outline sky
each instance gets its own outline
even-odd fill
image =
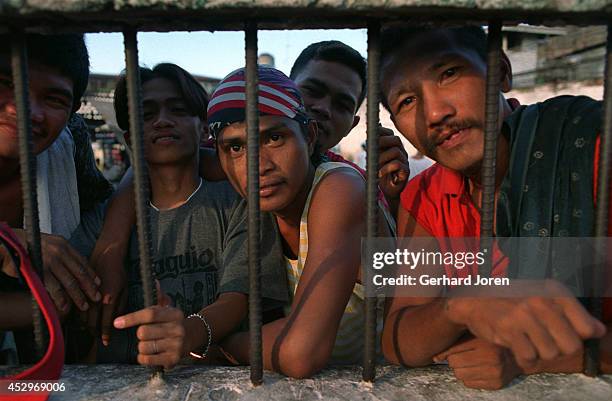
[[[193,74],[217,78],[222,78],[230,72],[244,65],[244,32],[172,32],[168,33],[142,32],[138,34],[140,64],[151,67],[160,62],[171,62],[179,65]],[[260,31],[258,37],[258,53],[270,53],[275,57],[276,67],[288,75],[293,63],[301,51],[311,43],[326,40],[339,40],[356,49],[365,57],[367,50],[367,33],[366,29],[354,30],[345,29],[341,30],[310,30]],[[89,51],[92,73],[118,74],[125,68],[122,33],[98,33],[85,35]]]

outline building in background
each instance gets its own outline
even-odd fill
[[[265,65],[270,67],[275,68],[275,60],[273,56],[271,54],[267,53],[263,53],[258,56],[258,64],[261,65]]]
[[[523,104],[532,104],[558,95],[585,95],[597,99],[603,99],[603,77],[606,34],[606,26],[550,28],[521,24],[515,27],[503,27],[503,48],[511,62],[513,70],[513,90],[506,96],[518,99]],[[361,118],[360,122],[347,137],[342,140],[335,150],[346,158],[363,166],[365,162],[362,146],[366,139],[366,101],[357,113]],[[389,113],[381,106],[380,111],[380,121],[383,126],[394,129]],[[400,136],[410,156],[416,155],[416,149]]]

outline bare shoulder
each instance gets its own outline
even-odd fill
[[[345,218],[354,219],[358,219],[365,214],[366,184],[362,176],[354,169],[349,167],[345,168],[337,168],[327,173],[320,181],[314,191],[312,197],[309,215],[309,222],[314,217],[321,217],[328,221],[327,219],[334,220]]]

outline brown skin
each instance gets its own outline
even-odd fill
[[[262,326],[264,367],[297,378],[309,377],[324,367],[331,355],[341,317],[359,275],[360,256],[358,251],[365,228],[365,186],[363,180],[356,172],[343,169],[329,174],[321,181],[313,195],[308,217],[309,252],[288,316]],[[299,222],[313,178],[314,168],[308,160],[316,139],[316,128],[312,123],[305,138],[298,123],[284,117],[260,116],[260,152],[261,210],[274,213],[285,244],[285,253],[295,258],[299,249]],[[240,194],[246,196],[246,136],[244,123],[236,123],[224,129],[218,142],[218,150],[222,165],[231,183]],[[221,346],[240,363],[249,363],[248,332],[231,335]]]
[[[199,185],[198,162],[200,136],[204,133],[204,122],[186,112],[179,90],[174,83],[162,78],[157,78],[143,84],[144,128],[144,143],[150,175],[152,194],[151,202],[160,209],[171,209],[181,206]],[[171,307],[165,296],[160,296],[160,304],[112,320],[124,297],[125,275],[123,264],[105,266],[100,271],[106,307],[103,311],[103,319],[112,321],[115,328],[120,329],[138,326],[139,352],[137,359],[140,364],[164,366],[169,369],[189,353],[206,344],[208,340],[206,328],[199,319],[185,319],[181,310]],[[201,310],[212,329],[213,336],[212,341],[219,341],[243,320],[247,311],[247,296],[239,293],[225,293],[214,303]],[[107,343],[110,339],[110,326],[102,322],[103,332],[102,341]],[[92,318],[93,322],[99,317],[96,313]]]
[[[358,110],[358,102],[362,89],[362,83],[358,73],[341,63],[314,59],[307,63],[294,80],[300,90],[307,110],[311,118],[317,120],[318,132],[318,141],[323,152],[335,147],[359,123],[360,119],[356,114]],[[409,177],[408,157],[399,137],[395,136],[392,130],[381,127],[379,141],[379,184],[395,215],[399,202],[399,196]]]
[[[550,362],[582,352],[582,339],[603,337],[606,327],[591,316],[563,286],[555,282],[547,282],[540,297],[524,298],[455,298],[441,299],[441,289],[430,297],[416,298],[394,298],[389,301],[389,310],[383,334],[383,352],[390,361],[415,367],[430,364],[434,356],[445,351],[455,354],[457,341],[467,332],[486,342],[510,349],[517,363],[525,369],[550,366]],[[383,65],[382,89],[397,129],[422,153],[447,167],[460,172],[468,178],[470,193],[475,204],[479,206],[481,197],[480,170],[483,155],[484,133],[485,62],[473,51],[459,47],[447,32],[441,30],[416,37],[410,41]],[[432,236],[401,208],[398,217],[398,232],[400,237]],[[506,357],[488,346],[476,355],[496,354],[498,365],[503,361],[496,384],[503,383],[516,372]],[[509,150],[503,135],[498,141],[497,183],[507,171]],[[503,91],[510,90],[511,72],[507,57],[502,57],[501,86]],[[509,104],[500,92],[500,114],[505,118],[511,111]],[[463,371],[459,374],[472,385],[483,385]],[[482,368],[487,363],[478,363]]]
[[[73,302],[81,311],[88,310],[90,301],[95,302],[101,300],[98,290],[99,280],[87,263],[68,243],[64,238],[54,235],[41,234],[43,262],[45,274],[45,285],[51,295],[60,315],[68,313]],[[34,144],[33,152],[37,155],[47,149],[58,137],[75,108],[73,100],[73,81],[54,69],[34,61],[29,64],[29,96]],[[19,165],[18,134],[16,122],[17,115],[13,89],[12,77],[7,59],[0,60],[0,221],[6,221],[13,228],[23,227],[23,202]],[[18,236],[25,246],[25,236],[22,230],[16,229]]]

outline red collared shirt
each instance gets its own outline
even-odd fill
[[[434,237],[439,238],[480,238],[480,214],[469,195],[466,178],[459,173],[436,163],[412,179],[401,194],[401,205],[420,225]],[[499,277],[505,276],[508,260],[498,249],[494,247],[492,277]],[[448,277],[465,277],[469,274],[473,275],[477,274],[477,266],[473,265],[468,269],[459,270],[449,267],[445,270]],[[467,250],[472,248],[475,244],[453,242],[453,247],[441,240],[440,247],[442,252],[457,251],[457,247]]]
[[[437,163],[412,179],[401,194],[401,205],[416,221],[421,226],[434,237],[438,238],[469,237],[480,238],[480,213],[470,197],[465,177],[459,173]],[[508,258],[495,247],[493,257],[493,277],[505,276],[508,263]],[[594,176],[594,193],[596,195],[599,159],[600,137],[595,144],[595,153],[593,170]],[[604,298],[604,322],[612,322],[612,298]],[[468,269],[458,270],[447,267],[446,272],[447,276],[466,277]],[[440,242],[441,252],[454,251],[446,248],[445,243]],[[612,237],[612,217],[608,226],[608,235]],[[476,266],[472,266],[469,273],[473,275],[477,273]],[[612,216],[612,203],[610,201],[609,216]],[[607,282],[612,280],[609,276]]]

